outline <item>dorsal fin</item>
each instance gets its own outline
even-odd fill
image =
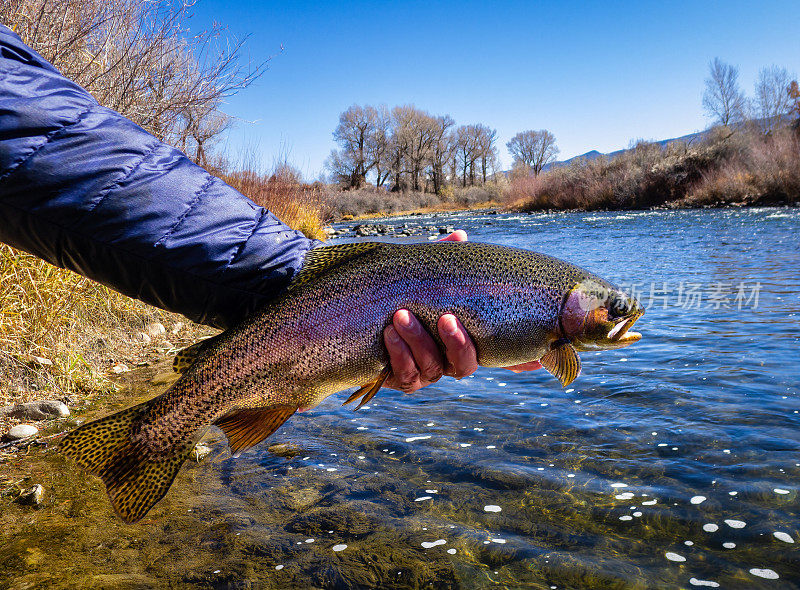
[[[311,250],[306,254],[303,266],[300,271],[293,279],[289,287],[290,290],[313,280],[323,273],[341,264],[370,252],[386,245],[380,242],[360,242],[319,247]]]
[[[581,368],[580,360],[573,346],[567,340],[563,340],[554,344],[553,348],[540,359],[541,365],[559,380],[563,386],[567,386],[580,374]]]
[[[213,423],[223,430],[227,438],[232,454],[236,454],[252,447],[271,435],[297,410],[297,406],[287,406],[283,405],[264,408],[234,410]]]
[[[172,365],[173,371],[177,373],[183,373],[204,353],[217,342],[224,333],[224,332],[200,341],[177,352]]]

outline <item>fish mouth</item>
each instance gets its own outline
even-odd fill
[[[627,318],[622,318],[618,320],[612,329],[608,332],[604,346],[610,348],[621,348],[637,342],[641,339],[641,333],[630,331],[630,327],[640,318],[643,313],[637,313]]]

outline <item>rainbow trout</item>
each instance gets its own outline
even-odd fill
[[[442,242],[426,244],[395,244],[367,242],[323,247],[311,251],[286,292],[249,319],[215,337],[199,343],[178,354],[174,366],[183,374],[166,392],[149,401],[79,427],[66,437],[60,448],[86,470],[102,478],[115,511],[126,522],[137,522],[165,495],[180,468],[210,424],[223,429],[233,453],[244,451],[271,435],[297,410],[312,408],[328,396],[351,387],[360,387],[345,403],[361,398],[361,405],[373,397],[391,372],[382,334],[397,309],[405,308],[414,313],[442,348],[436,329],[438,317],[451,312],[459,318],[474,341],[480,366],[501,367],[537,360],[565,386],[578,376],[581,364],[576,351],[620,348],[641,339],[628,329],[644,312],[639,303],[599,277],[556,258],[520,249],[470,242]]]

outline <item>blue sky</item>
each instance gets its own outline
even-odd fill
[[[199,0],[189,25],[194,29],[206,27],[214,19],[238,35],[250,34],[245,51],[255,62],[271,58],[268,71],[253,85],[230,99],[224,110],[239,119],[225,142],[229,156],[254,151],[265,169],[285,154],[311,180],[323,172],[323,162],[334,146],[331,134],[342,111],[352,104],[412,104],[433,114],[450,114],[458,124],[482,123],[498,129],[501,162],[511,164],[505,144],[517,131],[546,128],[555,134],[563,159],[594,149],[606,152],[629,146],[630,140],[671,138],[705,128],[709,122],[702,111],[701,98],[709,61],[715,57],[739,67],[742,87],[750,95],[760,67],[775,64],[800,73],[800,1],[781,1],[613,2],[342,2]]]

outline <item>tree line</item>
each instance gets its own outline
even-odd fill
[[[359,189],[370,183],[379,188],[386,188],[393,192],[410,190],[440,194],[446,186],[472,186],[490,181],[498,171],[497,131],[483,124],[457,125],[450,115],[433,115],[412,105],[397,106],[391,109],[386,106],[354,105],[342,112],[332,136],[338,145],[327,159],[326,166],[335,181],[346,188]],[[520,132],[507,145],[515,160],[515,167],[529,167],[536,175],[558,152],[552,132],[542,130]]]

